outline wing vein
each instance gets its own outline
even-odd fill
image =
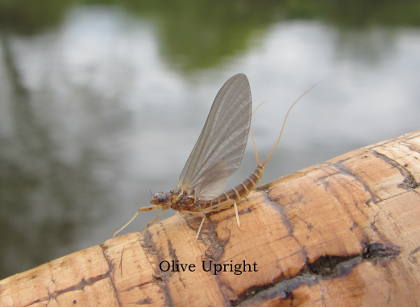
[[[247,77],[243,74],[237,74],[226,81],[216,96],[204,126],[179,178],[178,189],[182,189],[188,193],[194,193],[202,199],[210,199],[223,192],[227,178],[239,167],[247,142],[251,119],[252,103],[250,88]]]

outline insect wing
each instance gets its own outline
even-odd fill
[[[239,168],[247,142],[251,119],[252,105],[251,93],[249,83],[247,77],[243,74],[237,74],[226,81],[216,96],[207,119],[196,144],[193,149],[179,178],[178,188],[190,193],[195,193],[195,195],[202,199],[210,199],[223,192],[227,179],[235,170]]]

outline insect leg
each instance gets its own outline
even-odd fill
[[[203,209],[199,212],[204,213],[210,213],[219,211],[223,210],[232,206],[232,203],[230,201],[226,201],[226,202],[219,204],[214,205]]]
[[[201,231],[203,225],[206,218],[206,216],[207,215],[203,214],[203,217],[199,227],[197,231],[196,237],[196,241],[197,240]]]
[[[240,229],[240,223],[238,209],[236,201],[234,201],[233,205],[234,203],[234,206],[235,212],[237,224]]]
[[[129,220],[128,222],[118,229],[113,233],[113,237],[114,237],[123,230],[130,224],[134,221],[134,220],[140,213],[141,212],[151,211],[160,208],[160,206],[146,206],[148,207],[139,208],[133,215]]]

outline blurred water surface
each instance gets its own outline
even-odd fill
[[[173,187],[205,120],[216,92],[227,78],[238,72],[245,72],[250,79],[255,105],[265,102],[254,118],[253,127],[259,150],[265,154],[274,141],[285,111],[292,101],[315,82],[322,81],[320,85],[307,95],[291,116],[282,147],[274,156],[264,178],[266,182],[353,149],[419,128],[420,96],[420,4],[416,1],[405,1],[401,4],[393,1],[320,1],[259,1],[237,0],[222,2],[208,1],[141,1],[135,4],[128,1],[50,1],[41,2],[0,1],[0,277],[15,273],[76,250],[100,243],[125,222],[138,206],[147,205],[151,191],[165,191]],[[232,185],[246,177],[255,167],[254,153],[249,145],[242,166],[230,181]],[[129,231],[140,230],[152,216],[145,214],[129,227]]]

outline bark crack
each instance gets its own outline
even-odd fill
[[[40,303],[47,301],[54,300],[59,296],[65,293],[74,291],[83,290],[85,287],[90,286],[101,280],[110,278],[109,279],[114,290],[116,299],[119,307],[121,304],[120,300],[118,292],[115,286],[112,275],[113,271],[113,265],[106,255],[106,249],[102,244],[100,245],[104,258],[108,265],[108,271],[102,274],[92,277],[86,279],[82,278],[79,283],[53,292],[48,294],[48,296],[43,297],[31,302],[28,304],[24,305],[25,307]]]
[[[287,230],[287,236],[288,236],[294,239],[299,246],[299,252],[302,256],[304,262],[306,262],[308,258],[307,256],[307,252],[305,248],[294,234],[294,225],[290,220],[285,210],[283,205],[279,204],[277,200],[272,199],[268,191],[263,191],[266,202],[279,212],[282,222],[285,226]],[[308,225],[305,221],[306,226],[308,227]],[[313,227],[313,225],[310,226]]]
[[[283,205],[279,204],[277,200],[272,199],[268,192],[264,192],[265,200],[279,213],[281,220],[283,224],[286,228],[287,230],[288,236],[294,237],[294,226],[293,224],[288,217]]]
[[[153,277],[153,281],[161,290],[163,294],[166,307],[167,306],[173,306],[172,298],[170,294],[169,288],[167,284],[169,279],[172,274],[171,272],[161,272],[155,266],[155,272]],[[140,242],[141,247],[145,250],[146,254],[150,254],[156,257],[158,263],[164,260],[162,254],[154,242],[152,236],[151,232],[146,228],[143,233],[143,242]]]
[[[262,302],[276,298],[285,299],[293,299],[293,291],[304,285],[310,286],[315,284],[322,280],[332,279],[341,277],[351,273],[354,268],[363,262],[369,261],[376,265],[394,258],[398,256],[400,252],[400,247],[389,244],[378,242],[362,243],[363,248],[360,253],[352,255],[343,256],[329,255],[319,257],[318,259],[311,263],[307,262],[297,274],[293,277],[285,279],[281,273],[272,283],[262,285],[254,286],[248,289],[239,295],[237,299],[231,302],[231,306],[244,306],[261,304]]]
[[[412,151],[420,154],[420,148],[416,145],[408,142],[404,142],[403,140],[402,144],[409,148]],[[416,136],[412,138],[416,138],[419,136]]]
[[[103,244],[98,245],[100,246],[103,256],[108,266],[108,275],[110,282],[115,294],[115,296],[118,306],[122,306],[120,299],[118,290],[117,290],[113,276],[114,270],[114,266],[111,260],[112,259],[109,259],[106,253],[107,249],[106,248]]]
[[[25,307],[51,300],[51,299],[55,299],[59,296],[65,293],[79,290],[83,290],[85,287],[90,286],[97,282],[110,277],[111,271],[107,271],[107,272],[98,275],[87,279],[83,278],[82,278],[80,282],[74,285],[67,287],[63,289],[57,290],[51,293],[47,296],[40,298],[29,303],[23,306]]]
[[[201,240],[206,244],[207,248],[205,252],[203,257],[203,261],[207,261],[211,260],[216,262],[222,258],[224,254],[226,245],[230,239],[230,230],[228,236],[224,239],[219,238],[216,228],[218,224],[210,220],[211,214],[208,218],[207,227],[206,231],[202,231]],[[229,293],[233,293],[233,289],[231,289],[218,275],[214,275],[214,279],[217,285],[221,295],[227,306],[229,301],[228,296]]]
[[[151,284],[149,283],[153,283],[153,281],[148,281],[135,285],[131,286],[120,291],[123,292],[128,292],[136,288],[140,288],[139,289],[146,285]]]
[[[335,163],[330,162],[326,162],[327,165],[330,165],[336,168],[339,172],[340,173],[351,177],[361,184],[363,188],[370,196],[370,201],[371,201],[376,204],[380,201],[379,197],[374,193],[368,185],[363,179],[363,178],[356,174],[352,172],[343,164],[342,164],[340,160],[339,162],[333,162]],[[367,204],[369,201],[368,199]]]
[[[384,161],[388,164],[397,169],[404,178],[402,183],[401,183],[397,186],[406,190],[410,190],[415,189],[420,186],[420,184],[416,181],[414,177],[411,173],[407,168],[400,164],[395,160],[379,152],[373,150],[373,154],[380,159]]]
[[[415,256],[415,254],[419,252],[420,250],[420,246],[417,247],[410,252],[409,255],[408,260],[413,264],[417,264],[417,260]]]
[[[180,261],[176,253],[176,249],[173,247],[172,242],[169,238],[167,241],[167,243],[168,249],[170,257],[170,258],[176,262]],[[181,276],[182,276],[181,274],[177,274],[178,279],[182,285],[186,288],[185,282],[184,281]],[[164,228],[165,233],[166,235],[166,231]],[[167,237],[168,239],[168,236]]]

